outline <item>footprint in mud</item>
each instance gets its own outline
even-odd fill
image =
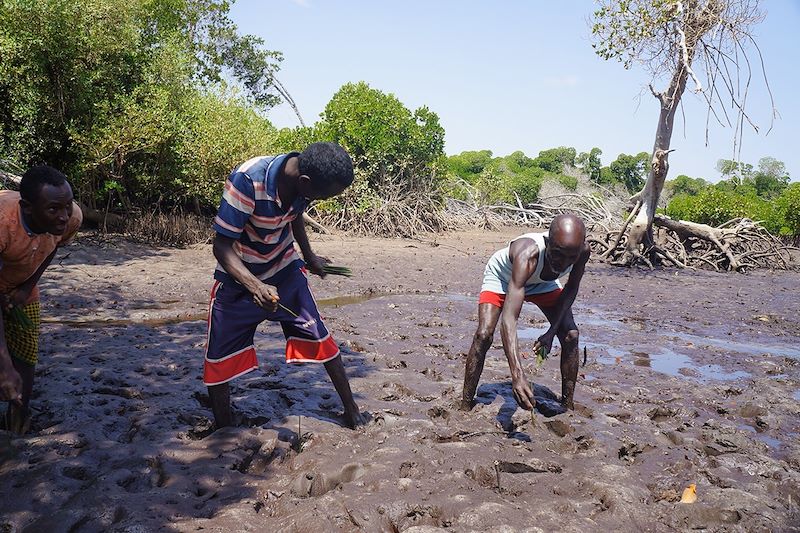
[[[144,465],[140,464],[130,469],[121,469],[112,473],[112,478],[116,478],[116,485],[122,488],[127,492],[132,493],[137,493],[146,492],[154,488],[163,487],[170,479],[165,470],[164,465],[160,456],[146,457]]]
[[[186,434],[190,440],[200,440],[206,438],[214,432],[214,424],[210,419],[203,417],[196,417],[196,421],[192,425],[191,429],[187,430]]]
[[[367,470],[365,466],[355,463],[351,463],[345,465],[338,469],[327,473],[320,473],[311,471],[303,473],[295,479],[292,483],[290,491],[292,495],[302,498],[309,497],[317,497],[321,496],[345,483],[349,483],[363,476]]]
[[[441,372],[431,367],[427,367],[419,373],[424,375],[433,381],[438,382],[444,381],[442,376]]]
[[[277,434],[273,437],[269,437],[261,446],[253,446],[249,454],[240,461],[233,464],[231,468],[242,473],[261,475],[265,474],[271,463],[283,453],[285,453],[285,447],[282,452],[278,449],[279,441]]]
[[[652,409],[647,413],[649,418],[653,421],[657,423],[666,421],[671,419],[678,415],[680,411],[664,406],[659,406]]]
[[[421,477],[423,473],[422,469],[419,466],[416,462],[403,462],[400,467],[399,472],[399,478],[408,478],[417,479]]]
[[[450,412],[446,409],[440,406],[435,406],[427,411],[428,416],[433,419],[437,418],[441,418],[447,420],[450,416]]]
[[[84,466],[65,466],[62,470],[62,474],[66,477],[76,480],[81,481],[86,481],[94,477],[94,473],[91,470]]]
[[[387,382],[381,385],[385,392],[378,398],[384,401],[396,401],[403,397],[410,397],[415,396],[416,393],[407,387],[399,383]]]

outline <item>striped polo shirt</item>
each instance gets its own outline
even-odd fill
[[[256,277],[263,281],[269,280],[288,267],[300,268],[303,263],[294,246],[294,238],[290,223],[306,209],[308,201],[299,194],[291,206],[283,206],[277,192],[277,180],[287,160],[299,154],[296,152],[272,157],[263,156],[248,160],[233,171],[226,181],[219,210],[213,224],[214,231],[222,235],[236,239],[235,250],[246,266]],[[214,278],[223,282],[236,282],[218,262]]]

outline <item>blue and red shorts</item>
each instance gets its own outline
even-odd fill
[[[306,273],[298,268],[286,276],[277,286],[281,304],[298,316],[279,307],[275,312],[267,311],[256,304],[251,293],[238,283],[215,281],[211,291],[208,319],[208,330],[203,380],[205,385],[215,385],[224,383],[258,368],[254,342],[254,336],[257,326],[265,320],[280,322],[286,341],[286,362],[291,363],[313,362],[322,363],[332,360],[339,355],[339,348],[324,325],[309,288]]]
[[[561,287],[555,290],[544,293],[527,295],[524,301],[533,303],[542,308],[554,307],[562,291]],[[479,304],[488,303],[502,309],[506,296],[505,294],[485,290],[480,292],[479,299]]]

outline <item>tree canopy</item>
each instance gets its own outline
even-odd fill
[[[237,127],[252,126],[269,137],[269,122],[255,117],[254,109],[267,109],[278,101],[271,89],[273,75],[281,61],[281,54],[264,49],[261,39],[240,34],[228,16],[229,2],[210,0],[44,0],[38,1],[6,0],[0,13],[0,155],[23,166],[42,161],[67,171],[84,203],[102,202],[112,193],[126,205],[145,205],[165,196],[211,201],[207,192],[196,193],[186,180],[192,161],[206,163],[204,149],[236,157],[263,144],[257,140],[239,148],[221,146]],[[241,124],[225,122],[230,131],[220,140],[201,136],[208,129],[201,123],[210,116],[231,113],[249,117]],[[209,114],[197,113],[203,107]]]

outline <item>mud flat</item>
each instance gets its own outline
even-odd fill
[[[236,381],[232,393],[241,426],[211,434],[210,412],[201,377],[207,299],[214,262],[208,245],[179,250],[145,248],[134,244],[76,244],[58,256],[42,285],[45,321],[31,435],[18,440],[0,431],[0,531],[459,531],[661,531],[704,529],[715,531],[792,530],[800,525],[800,401],[800,275],[793,273],[720,274],[628,271],[591,263],[574,310],[587,360],[580,372],[575,411],[548,417],[560,386],[557,357],[529,368],[542,409],[533,423],[529,413],[516,409],[498,336],[490,352],[473,412],[458,412],[464,357],[476,325],[478,291],[485,258],[520,230],[459,233],[422,241],[314,237],[316,251],[354,269],[354,278],[314,279],[312,287],[341,350],[359,403],[372,421],[356,433],[340,426],[338,399],[321,366],[286,366],[280,329],[264,324],[256,340],[261,368]],[[546,326],[536,307],[525,307],[521,321],[522,344],[528,347]],[[679,504],[682,490],[696,483],[697,503]]]

